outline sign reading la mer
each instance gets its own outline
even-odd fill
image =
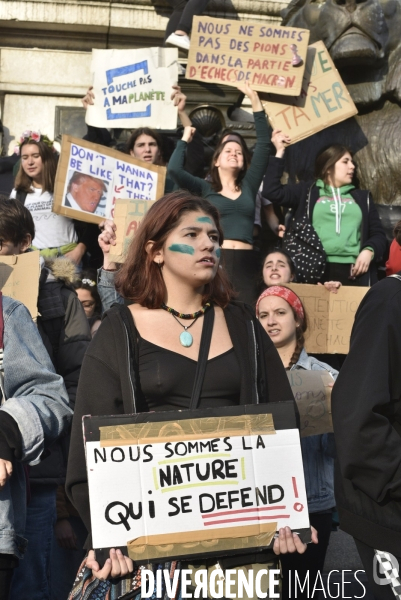
[[[309,526],[299,433],[297,429],[275,430],[272,414],[237,415],[172,421],[101,426],[99,441],[86,441],[86,451],[93,543],[93,548],[127,547],[129,556],[137,562],[155,559],[215,553],[223,554],[270,546],[277,530],[285,525],[300,532]],[[85,425],[85,434],[95,429],[91,418],[84,418],[90,427]],[[114,417],[108,417],[109,424]]]
[[[244,21],[233,21],[225,19],[217,19],[205,16],[198,16],[193,19],[191,41],[185,78],[234,86],[242,82],[248,82],[253,89],[272,93],[296,96],[301,90],[309,37],[309,31],[304,29]]]
[[[267,101],[263,102],[263,105],[273,129],[280,129],[290,136],[292,144],[328,127],[344,120],[357,114],[357,109],[332,60],[330,55],[323,42],[319,41],[309,46],[308,50],[301,94],[295,98],[288,98],[287,96],[267,95]]]
[[[176,129],[177,123],[177,109],[171,100],[172,86],[176,84],[178,79],[178,48],[147,48],[131,50],[92,50],[91,70],[93,74],[93,89],[95,97],[94,105],[89,106],[86,115],[86,123],[95,127],[112,128],[136,128],[140,126],[146,126],[154,128]]]

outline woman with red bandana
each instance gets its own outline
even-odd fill
[[[296,592],[294,573],[296,572],[302,585],[309,572],[309,586],[313,589],[316,579],[323,570],[324,562],[331,532],[332,512],[335,505],[334,492],[334,462],[335,450],[333,433],[301,438],[301,443],[310,522],[318,531],[319,541],[318,545],[310,544],[303,555],[287,555],[281,557],[283,576],[282,598],[298,597],[303,599],[314,597],[309,595],[307,587],[302,591],[298,588]],[[307,354],[304,348],[304,336],[307,329],[307,318],[300,298],[291,290],[283,286],[273,285],[261,294],[256,305],[256,315],[274,344],[286,370],[328,371],[334,380],[339,373],[328,365]]]

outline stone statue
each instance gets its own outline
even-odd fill
[[[328,49],[359,111],[357,116],[327,129],[292,146],[287,153],[288,169],[291,180],[312,178],[314,159],[320,149],[332,143],[345,143],[354,151],[358,167],[359,187],[371,190],[374,200],[378,204],[383,223],[389,229],[388,219],[393,222],[401,218],[401,0],[292,0],[288,7],[282,11],[283,25],[306,28],[311,31],[310,44],[322,39]]]

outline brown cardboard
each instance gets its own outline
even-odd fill
[[[27,307],[33,319],[36,319],[38,315],[37,305],[39,288],[40,264],[39,251],[32,251],[20,255],[4,256],[0,256],[0,288],[3,294],[19,301]]]
[[[112,218],[114,213],[114,206],[118,198],[132,198],[136,195],[148,197],[139,199],[158,200],[164,193],[166,168],[140,161],[129,155],[98,144],[94,144],[81,139],[63,135],[62,140],[61,152],[56,175],[53,208],[53,212],[82,221],[98,224],[106,218]],[[102,181],[106,190],[104,194],[105,198],[105,212],[102,216],[65,206],[69,178],[73,171],[78,171]],[[153,178],[149,185],[135,180],[135,176],[127,175],[127,171],[116,168],[116,165],[126,165],[146,174]],[[132,186],[133,182],[138,185],[138,190]]]
[[[301,94],[294,98],[269,94],[262,98],[263,105],[273,129],[279,129],[290,136],[292,144],[328,127],[357,114],[357,109],[330,56],[323,42],[319,41],[309,46],[307,56]]]
[[[304,284],[287,284],[300,298],[306,311],[308,319],[308,328],[305,346],[306,351],[312,353],[335,353],[348,354],[350,338],[355,315],[359,305],[369,288],[365,287],[342,286],[337,294],[331,293],[323,286]]]
[[[100,435],[101,447],[115,446],[118,441],[119,446],[149,443],[158,443],[167,442],[179,437],[179,440],[207,439],[212,437],[242,435],[275,434],[273,419],[271,414],[263,414],[261,415],[252,415],[213,417],[206,419],[188,419],[177,422],[173,421],[166,421],[162,426],[157,422],[152,422],[119,426],[100,427]]]
[[[287,372],[288,377],[298,409],[300,417],[300,436],[304,437],[332,432],[333,430],[331,407],[331,393],[334,380],[330,373],[326,371],[310,371],[303,369],[293,369]]]
[[[125,261],[126,252],[130,243],[135,236],[145,215],[153,203],[153,201],[141,200],[137,200],[117,199],[114,210],[114,222],[116,226],[116,245],[112,247],[113,251],[110,254],[110,260],[117,263],[121,263]]]
[[[269,547],[272,541],[277,528],[277,522],[271,522],[234,528],[230,527],[218,529],[218,536],[214,537],[212,531],[191,531],[174,534],[164,534],[140,537],[127,542],[128,555],[133,561],[158,559],[171,556],[183,556],[194,553],[221,552],[259,547]]]
[[[303,74],[304,73],[309,34],[308,30],[267,23],[218,19],[203,15],[194,17],[192,26],[191,41],[185,78],[212,83],[219,83],[236,87],[238,83],[247,81],[253,89],[278,94],[296,96],[301,93]],[[298,66],[291,65],[295,51],[302,61]],[[289,47],[295,45],[294,51]]]

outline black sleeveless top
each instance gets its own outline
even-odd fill
[[[138,412],[176,410],[189,408],[197,365],[197,361],[191,359],[173,351],[168,350],[139,337],[138,341],[139,361],[138,359],[140,386],[142,393],[142,398],[138,407]],[[239,404],[241,383],[240,378],[240,369],[233,347],[231,349],[213,358],[208,360],[200,398],[198,408],[235,406]]]

